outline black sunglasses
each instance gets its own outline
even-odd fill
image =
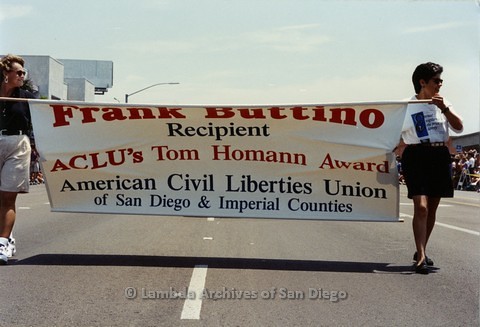
[[[16,75],[20,77],[25,76],[27,72],[23,70],[18,70],[14,72],[16,73]]]
[[[442,83],[443,85],[443,79],[437,78],[433,78],[435,79],[431,79],[437,84],[438,84]]]

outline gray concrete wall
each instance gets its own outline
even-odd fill
[[[68,100],[94,102],[95,99],[94,94],[95,90],[95,86],[91,82],[84,78],[66,78],[65,81],[68,86],[68,92],[67,96]]]

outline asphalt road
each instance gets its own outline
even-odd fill
[[[412,204],[406,199],[403,186],[399,204],[404,223],[339,222],[137,216],[124,216],[60,213],[51,213],[44,185],[32,186],[31,193],[19,196],[17,222],[14,235],[17,240],[17,254],[8,266],[0,266],[0,326],[304,326],[308,325],[403,326],[479,326],[480,246],[480,193],[457,192],[455,198],[442,200],[437,224],[427,253],[436,263],[429,276],[414,274],[411,269],[414,246],[411,228]]]

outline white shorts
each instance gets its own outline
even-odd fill
[[[0,191],[24,193],[29,192],[29,176],[31,148],[29,137],[26,135],[14,135],[12,136],[0,136]]]

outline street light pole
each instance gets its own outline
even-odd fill
[[[177,82],[170,82],[168,83],[158,83],[151,85],[139,90],[129,94],[125,94],[125,103],[128,103],[128,98],[133,95],[141,92],[150,88],[160,85],[172,85],[181,84]]]

